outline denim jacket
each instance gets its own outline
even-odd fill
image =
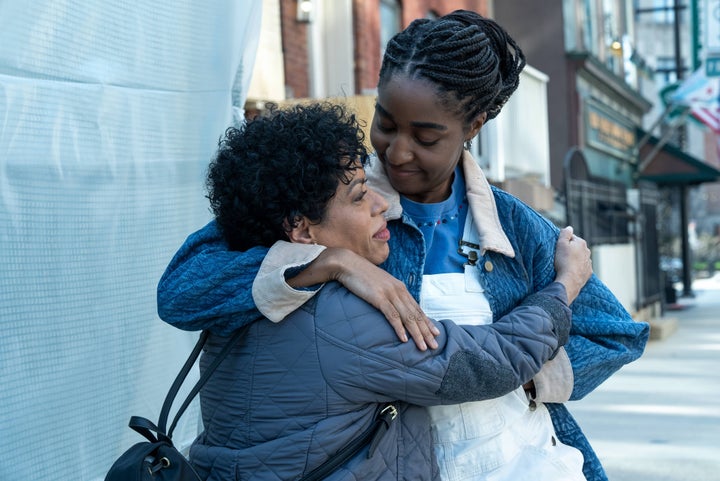
[[[527,296],[552,282],[555,276],[554,264],[555,246],[559,231],[557,227],[513,196],[488,184],[475,161],[466,153],[463,162],[470,211],[477,224],[482,243],[477,262],[480,267],[480,278],[495,319],[507,313]],[[573,383],[569,400],[575,400],[584,397],[624,365],[641,356],[649,335],[649,324],[634,321],[618,300],[594,274],[572,304],[573,318],[570,341],[565,347],[572,371]],[[422,237],[411,219],[401,215],[398,222],[392,222],[390,250],[392,254],[383,267],[404,282],[415,297],[419,298],[425,251]],[[546,402],[556,430],[562,442],[577,448],[583,453],[585,461],[583,471],[589,481],[607,480],[606,474],[583,432],[563,403]],[[399,203],[376,161],[368,170],[372,187],[384,192],[396,216]],[[560,364],[554,372],[563,372]],[[557,375],[549,373],[548,380]]]

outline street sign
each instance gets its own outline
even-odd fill
[[[720,51],[720,0],[706,0],[704,15],[705,21],[706,43],[705,47],[707,52],[716,51]]]
[[[705,33],[705,73],[707,77],[720,77],[720,0],[706,0],[704,5]]]
[[[720,57],[708,57],[705,61],[705,67],[706,73],[705,71],[707,77],[720,77]]]

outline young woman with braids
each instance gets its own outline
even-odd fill
[[[439,481],[428,413],[424,406],[488,399],[506,394],[538,372],[568,339],[571,314],[564,292],[578,292],[592,273],[589,248],[567,234],[558,240],[557,281],[525,300],[508,315],[489,325],[460,326],[448,321],[437,322],[439,348],[421,351],[409,343],[399,343],[382,314],[338,283],[327,283],[313,298],[277,324],[261,318],[249,326],[200,394],[204,430],[190,448],[190,459],[201,476],[209,481],[314,479],[397,481]],[[313,104],[275,111],[246,123],[241,129],[228,129],[210,166],[208,176],[208,198],[217,223],[230,250],[243,251],[256,245],[270,246],[280,239],[299,245],[319,244],[346,250],[374,265],[388,257],[387,201],[367,186],[364,168],[368,158],[362,132],[355,116],[338,104]],[[228,340],[220,331],[235,321],[232,308],[225,310],[227,302],[200,301],[215,310],[218,318],[201,359],[201,370],[205,369]],[[363,436],[378,412],[396,415],[384,418],[384,430],[348,459],[338,461],[332,454],[346,449]],[[228,288],[239,283],[235,275],[223,276],[223,261],[215,259],[216,264],[202,265]],[[319,476],[316,470],[329,459],[338,465]]]
[[[551,283],[555,275],[554,260],[556,240],[565,234],[512,195],[490,186],[478,166],[464,146],[496,115],[517,87],[525,61],[522,52],[505,31],[493,21],[469,11],[457,11],[434,20],[418,19],[388,42],[381,70],[371,140],[377,156],[366,169],[369,184],[389,201],[386,216],[390,233],[390,255],[379,270],[346,250],[279,242],[268,251],[229,252],[212,228],[207,228],[187,243],[167,270],[157,290],[161,318],[184,329],[203,329],[218,321],[216,311],[191,310],[193,300],[209,296],[232,297],[237,321],[243,313],[251,320],[255,305],[267,317],[278,322],[317,292],[313,285],[335,279],[382,311],[404,341],[406,329],[421,349],[437,347],[427,317],[448,318],[462,324],[484,324],[496,321],[528,297]],[[498,399],[430,409],[437,459],[443,480],[606,480],[605,472],[582,431],[563,403],[584,397],[618,369],[641,356],[650,331],[647,324],[634,321],[605,285],[593,275],[580,292],[568,292],[574,318],[569,342],[529,383]],[[252,297],[249,288],[230,291],[218,288],[209,272],[207,278],[189,284],[178,279],[209,259],[223,259],[223,272],[253,280]],[[257,255],[266,255],[257,276]],[[173,309],[181,301],[183,309]]]

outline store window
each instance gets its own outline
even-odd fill
[[[652,16],[653,22],[661,24],[670,24],[674,23],[675,16],[674,5],[673,0],[653,0],[653,7],[655,10]]]
[[[665,85],[677,81],[677,63],[674,56],[665,57],[661,56],[656,58],[656,66],[654,71],[655,75],[655,79],[658,85]]]
[[[582,34],[581,42],[582,40],[581,50],[586,51],[598,56],[597,42],[596,39],[601,29],[598,23],[599,16],[597,12],[597,5],[595,1],[587,0],[583,2],[583,3],[580,13],[579,23]]]

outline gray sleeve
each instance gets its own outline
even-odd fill
[[[568,343],[570,331],[572,314],[567,304],[567,294],[563,285],[557,282],[553,282],[540,292],[530,295],[523,300],[522,305],[529,306],[536,306],[540,307],[550,315],[554,326],[554,330],[557,336],[559,347]],[[551,358],[555,356],[555,352]]]
[[[437,339],[439,348],[420,352],[412,342],[400,343],[382,314],[338,285],[332,284],[323,289],[315,308],[319,354],[323,373],[330,384],[340,395],[354,401],[371,402],[401,400],[422,405],[447,404],[494,398],[510,392],[533,377],[562,344],[559,340],[566,339],[570,323],[570,312],[557,286],[550,286],[490,325],[474,326],[460,326],[446,320],[436,323],[441,332]]]

